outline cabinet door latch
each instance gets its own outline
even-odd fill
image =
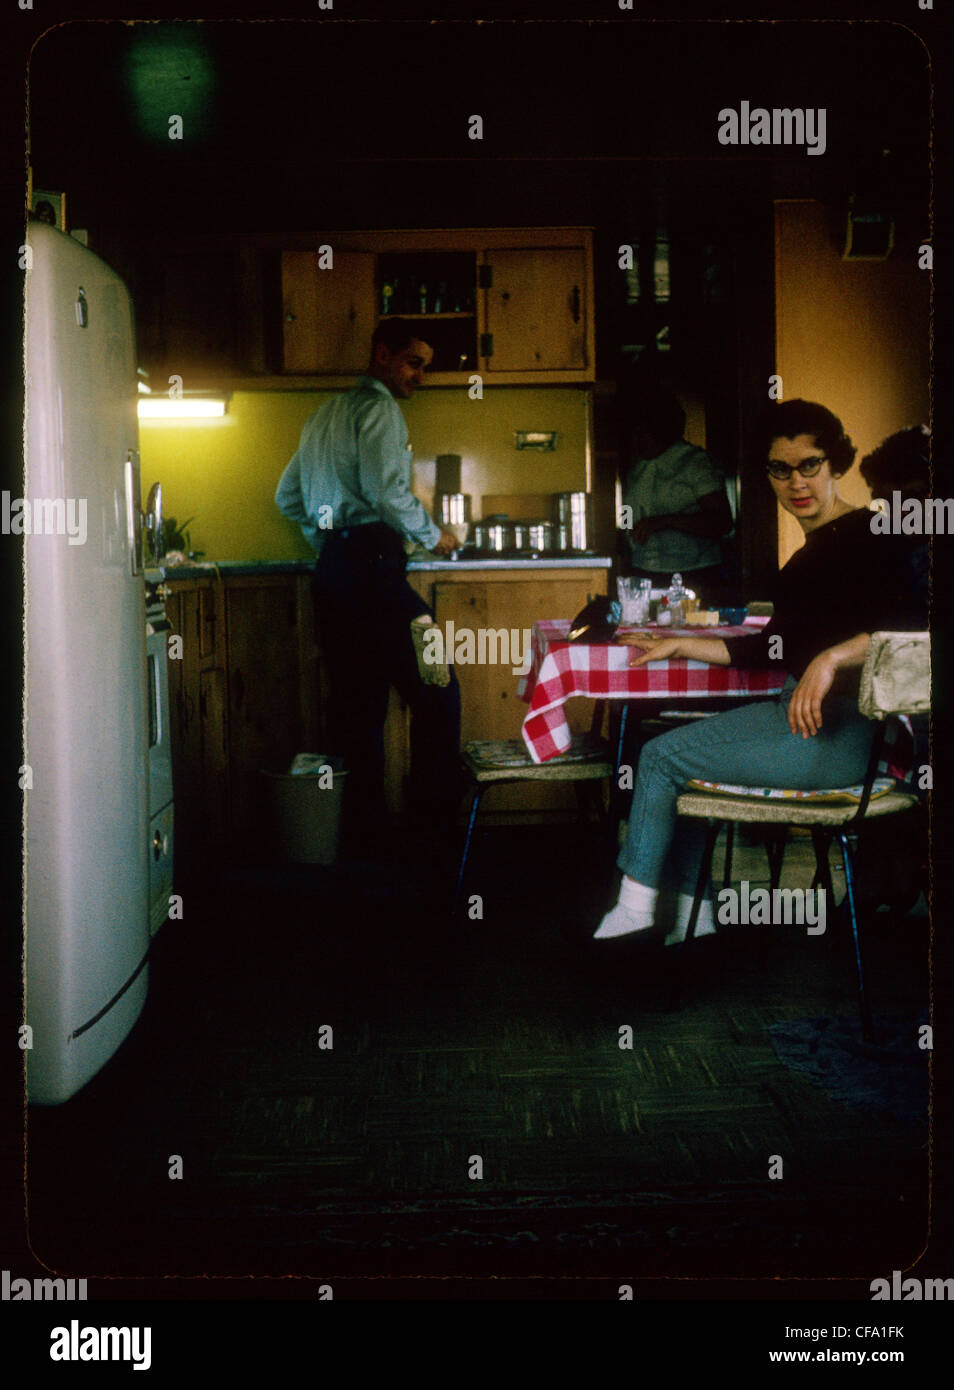
[[[493,268],[491,264],[483,264],[478,267],[478,288],[488,289],[493,287]]]
[[[480,336],[480,355],[484,357],[491,357],[493,354],[493,333],[482,333]]]

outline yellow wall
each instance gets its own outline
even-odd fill
[[[280,514],[272,501],[279,476],[297,447],[303,423],[331,392],[235,392],[224,420],[185,425],[144,421],[140,423],[141,474],[144,494],[156,479],[162,482],[164,514],[180,521],[194,517],[189,529],[191,546],[213,560],[307,559],[312,553],[299,529]],[[466,388],[423,388],[414,399],[402,404],[414,453],[414,489],[428,507],[432,507],[436,455],[451,452],[462,456],[462,491],[472,493],[474,517],[481,514],[480,497],[483,493],[552,492],[586,487],[586,391],[572,388],[486,388],[482,401],[469,400]],[[558,430],[559,438],[555,453],[516,452],[514,430]]]
[[[838,485],[843,496],[856,505],[867,505],[871,495],[858,470],[859,461],[888,435],[929,418],[929,276],[917,268],[917,245],[900,239],[886,262],[852,262],[841,260],[841,247],[834,239],[829,210],[814,201],[779,201],[775,213],[776,267],[776,372],[781,376],[784,400],[801,398],[823,404],[840,418],[858,451],[856,464]],[[779,563],[783,565],[804,538],[796,519],[779,510]]]

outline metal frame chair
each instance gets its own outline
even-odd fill
[[[568,753],[539,764],[534,763],[522,739],[498,744],[487,741],[475,741],[467,744],[461,755],[461,767],[471,784],[472,800],[458,872],[451,916],[456,916],[460,901],[477,817],[482,799],[491,786],[535,781],[552,782],[576,782],[578,799],[582,802],[581,792],[585,784],[615,777],[615,767],[610,746],[599,734],[605,710],[603,702],[597,702],[591,732],[574,736]],[[506,765],[501,762],[498,750],[504,750]]]
[[[862,673],[859,712],[876,722],[860,801],[856,804],[837,804],[808,801],[768,802],[760,796],[742,797],[689,791],[678,798],[677,814],[707,821],[706,840],[685,940],[676,950],[683,951],[694,937],[700,906],[708,886],[714,848],[720,828],[745,823],[786,827],[810,827],[816,859],[815,887],[822,885],[831,896],[829,853],[833,840],[839,844],[846,880],[846,901],[850,920],[858,982],[860,1014],[864,1039],[872,1042],[874,1034],[864,975],[861,940],[856,901],[854,854],[866,821],[907,810],[919,800],[913,793],[892,791],[872,801],[871,795],[885,743],[887,721],[899,716],[924,713],[930,710],[930,637],[928,632],[903,633],[881,632],[872,634]],[[681,991],[681,969],[675,979],[673,1002],[677,1006]],[[772,867],[772,883],[776,886],[781,864]]]

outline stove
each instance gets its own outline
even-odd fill
[[[149,835],[150,931],[154,936],[168,916],[173,885],[174,843],[173,787],[169,691],[167,662],[171,625],[165,614],[164,602],[168,591],[161,581],[152,579],[146,572],[146,634],[149,754]]]

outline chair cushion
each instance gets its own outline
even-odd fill
[[[760,797],[724,796],[687,792],[677,799],[677,814],[693,818],[761,824],[816,825],[839,826],[851,821],[857,815],[857,803],[823,803],[808,801],[780,801]],[[868,804],[865,819],[886,816],[906,810],[917,803],[916,796],[889,791]]]
[[[466,771],[478,781],[503,780],[579,780],[613,776],[614,770],[608,743],[591,733],[573,735],[568,752],[539,764],[534,762],[523,740],[489,741],[471,741],[466,744],[462,753],[462,761]]]
[[[726,796],[789,802],[793,801],[826,804],[840,804],[849,803],[857,805],[861,799],[863,788],[862,784],[839,788],[804,790],[763,787],[751,787],[707,781],[702,779],[692,779],[686,783],[687,790],[702,792],[712,796]],[[894,778],[876,778],[872,787],[871,801],[890,792],[894,786]]]

